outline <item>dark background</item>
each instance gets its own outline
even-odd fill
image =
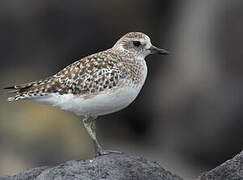
[[[148,75],[145,85],[137,99],[127,108],[121,111],[98,119],[98,137],[105,148],[118,150],[131,154],[142,155],[149,159],[158,161],[165,168],[189,180],[194,179],[202,172],[210,169],[230,158],[243,149],[243,113],[242,109],[243,99],[243,45],[243,5],[241,0],[180,0],[143,0],[135,1],[125,0],[121,1],[103,0],[78,1],[72,0],[67,1],[27,0],[1,0],[0,5],[0,87],[37,80],[53,74],[81,57],[109,48],[124,34],[131,31],[141,31],[150,36],[154,45],[168,49],[172,55],[165,57],[156,55],[147,57]],[[10,103],[6,101],[7,95],[1,95],[0,100],[0,175],[7,175],[38,166],[57,164],[72,159],[84,159],[93,157],[93,147],[80,119],[72,113],[63,111],[47,105],[43,105],[26,101]]]

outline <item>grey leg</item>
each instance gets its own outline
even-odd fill
[[[83,120],[84,126],[86,129],[88,133],[92,139],[94,145],[95,151],[96,156],[105,155],[111,153],[121,153],[117,151],[107,151],[103,150],[103,149],[99,143],[96,137],[96,118],[92,117],[85,117]]]
[[[95,150],[95,154],[98,156],[101,155],[102,149],[102,148],[98,141],[96,137],[96,122],[95,118],[91,117],[87,117],[83,119],[84,126],[86,129],[89,135],[92,139],[94,146]]]

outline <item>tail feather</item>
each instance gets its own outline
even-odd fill
[[[6,87],[2,89],[8,90],[8,92],[3,93],[6,94],[17,93],[19,91],[13,87]]]
[[[26,90],[27,90],[33,86],[34,82],[29,83],[20,85],[17,85],[6,87],[3,89],[9,90],[10,94],[12,92],[20,92],[20,93]]]
[[[14,97],[9,97],[8,100],[9,102],[14,101],[16,100],[16,96],[12,96]]]
[[[4,89],[8,90],[7,94],[8,93],[17,93],[17,95],[10,97],[8,99],[9,103],[11,101],[15,101],[20,99],[24,99],[26,97],[22,95],[24,94],[23,93],[27,90],[33,86],[34,82],[29,83],[25,84],[11,86],[3,88]]]
[[[33,86],[34,82],[32,82],[30,83],[18,85],[7,87],[6,87],[3,89],[12,90],[23,91],[28,89]]]
[[[18,95],[10,97],[8,99],[9,102],[16,101],[21,99],[25,99],[27,97],[22,95],[21,95]]]
[[[15,86],[11,86],[9,87],[5,87],[2,89],[8,89],[6,90],[11,89],[16,89]]]
[[[29,94],[28,92],[35,88],[36,87],[41,86],[39,85],[43,85],[49,81],[52,77],[49,77],[43,80],[35,81],[29,83],[17,85],[6,87],[4,89],[8,90],[8,93],[16,93],[16,95],[8,98],[8,101],[15,101],[20,99],[24,99],[35,96],[37,94],[35,93]]]

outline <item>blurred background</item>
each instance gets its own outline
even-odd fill
[[[165,168],[179,175],[188,180],[195,179],[199,174],[216,166],[243,150],[243,113],[242,109],[243,101],[243,52],[242,48],[243,40],[243,2],[239,0],[149,0],[132,1],[128,0],[118,1],[107,0],[99,1],[92,0],[88,1],[9,0],[1,0],[0,8],[0,87],[37,80],[53,74],[82,57],[111,47],[124,34],[131,31],[142,31],[150,36],[154,45],[167,49],[172,53],[167,57],[156,55],[147,58],[148,76],[145,85],[137,99],[127,108],[121,111],[98,119],[98,138],[105,148],[122,151],[134,155],[140,155],[152,160],[156,160]],[[94,156],[92,143],[85,130],[79,117],[72,113],[63,111],[56,108],[27,101],[10,103],[6,101],[7,95],[0,95],[0,176],[16,173],[36,166],[53,165],[72,159],[86,159]]]

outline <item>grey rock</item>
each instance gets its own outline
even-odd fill
[[[19,173],[15,175],[11,176],[0,177],[0,180],[23,180],[21,179],[26,180],[32,180],[34,179],[41,174],[44,170],[48,168],[47,166],[43,167],[39,167],[35,168]]]
[[[228,160],[219,166],[207,172],[202,174],[198,179],[199,180],[243,180],[243,150],[241,153],[237,155],[233,158],[229,160]]]
[[[183,180],[183,179],[162,168],[157,162],[148,161],[142,157],[126,155],[127,154],[110,154],[108,155],[100,156],[93,159],[87,160],[74,160],[63,163],[54,167],[42,167],[31,169],[27,171],[12,176],[0,177],[0,180]]]

